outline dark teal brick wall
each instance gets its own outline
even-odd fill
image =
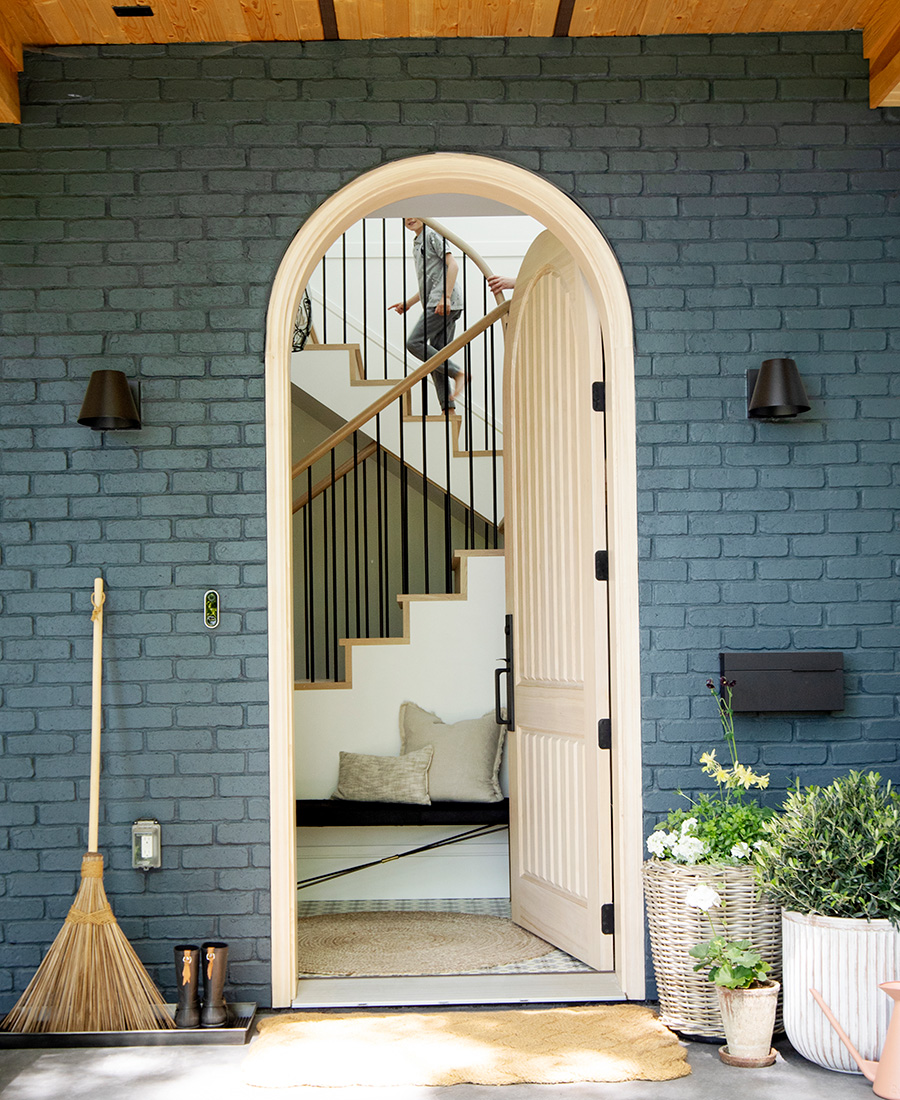
[[[896,449],[900,338],[900,111],[867,108],[867,77],[856,34],[594,40],[476,40],[65,49],[28,55],[22,83],[23,126],[0,126],[0,735],[2,739],[0,1000],[12,1003],[59,927],[76,888],[78,860],[86,844],[90,655],[87,595],[99,568],[110,586],[105,656],[105,766],[101,831],[109,891],[125,931],[170,994],[172,943],[215,936],[232,943],[231,996],[268,1002],[266,619],[262,354],[266,301],[280,256],[307,213],[362,170],[402,157],[445,148],[496,156],[542,173],[583,205],[608,237],[622,263],[634,306],[638,397],[645,807],[651,819],[698,782],[697,756],[719,738],[705,686],[721,649],[839,648],[846,653],[848,702],[843,715],[739,720],[744,760],[772,772],[773,790],[869,764],[898,779]],[[751,424],[744,418],[744,370],[782,353],[797,358],[813,397],[813,414],[791,424]],[[146,427],[140,435],[97,437],[75,423],[87,376],[102,366],[142,379]],[[163,822],[165,869],[145,876],[128,867],[129,823],[145,814]],[[202,628],[199,598],[212,585],[223,594],[223,625],[215,635]]]

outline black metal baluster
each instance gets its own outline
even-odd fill
[[[377,522],[378,590],[379,630],[381,638],[385,636],[385,611],[383,578],[384,574],[384,542],[382,496],[382,480],[381,476],[382,454],[380,439],[380,414],[376,418],[376,502]]]
[[[350,638],[350,588],[349,565],[349,532],[348,509],[348,479],[346,475],[341,479],[342,484],[343,542],[343,578],[344,600],[344,638]]]
[[[361,617],[361,572],[364,565],[360,560],[359,517],[359,469],[358,446],[358,432],[353,432],[353,485],[354,505],[353,509],[354,519],[354,563],[355,585],[355,637],[361,637],[360,621]]]
[[[368,486],[368,472],[369,458],[363,464],[362,471],[363,493],[363,550],[365,562],[363,575],[364,581],[365,635],[366,639],[371,636],[370,612],[370,583],[369,579],[370,571],[369,544],[369,518],[370,514]]]
[[[498,512],[499,508],[498,493],[497,432],[496,379],[495,368],[496,356],[494,326],[491,326],[489,345],[490,371],[490,393],[489,412],[491,440],[489,448],[491,455],[492,496],[493,518],[493,547],[498,549],[499,519]]]
[[[428,469],[427,454],[427,388],[429,380],[426,376],[420,384],[423,388],[422,401],[421,433],[422,453],[423,507],[423,549],[424,589],[426,594],[430,593],[430,570],[429,537],[428,502],[428,484],[427,473]]]
[[[362,258],[362,278],[361,282],[362,296],[362,310],[363,340],[362,345],[363,377],[368,379],[368,335],[367,312],[368,303],[367,286],[367,259],[366,236],[366,222],[364,218],[361,223],[362,240],[361,244]]]
[[[331,636],[329,612],[330,605],[329,582],[329,541],[328,518],[328,495],[326,490],[322,492],[323,509],[323,607],[324,629],[325,679],[332,679],[331,662]]]
[[[342,262],[341,266],[342,282],[342,319],[343,323],[342,327],[343,339],[345,345],[348,341],[347,300],[347,241],[346,232],[341,236],[342,248]]]
[[[386,219],[382,219],[382,276],[383,300],[382,321],[383,353],[383,378],[388,378],[388,348],[387,325],[387,314],[388,310],[387,303],[388,292],[387,283],[387,240]]]
[[[321,268],[322,298],[322,342],[327,344],[327,318],[328,314],[327,301],[327,273],[328,259],[327,253],[322,257]]]
[[[337,526],[336,501],[337,493],[335,473],[335,452],[333,448],[330,455],[331,477],[330,495],[331,499],[331,523],[332,545],[331,565],[332,577],[332,604],[333,626],[332,632],[333,676],[334,681],[339,679],[339,622],[338,615]]]
[[[308,547],[305,582],[308,589],[309,630],[308,656],[310,671],[308,678],[313,682],[316,678],[316,648],[315,643],[316,635],[315,612],[315,585],[314,580],[315,558],[313,528],[312,473],[311,466],[307,471],[307,503],[304,510],[307,515]]]

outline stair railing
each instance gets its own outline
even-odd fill
[[[295,507],[295,574],[298,580],[295,608],[297,650],[302,653],[306,681],[343,680],[345,668],[341,640],[391,636],[401,632],[402,614],[395,597],[402,592],[453,592],[453,555],[456,549],[498,548],[500,524],[496,454],[486,488],[482,478],[476,493],[475,452],[460,447],[460,418],[446,413],[439,417],[421,416],[422,438],[418,470],[404,456],[404,423],[413,418],[412,399],[416,389],[426,389],[431,373],[507,316],[510,302],[503,301],[427,361],[400,380],[293,466],[291,477],[306,488]],[[442,453],[436,463],[426,435],[429,420],[443,421]],[[383,445],[384,416],[397,416],[399,455]],[[326,474],[314,480],[314,467],[324,465]],[[427,394],[421,394],[421,407],[427,410]]]
[[[405,376],[411,370],[408,351],[409,317],[403,314],[402,347],[396,343],[396,321],[389,322],[389,304],[401,296],[405,302],[414,288],[409,277],[406,258],[409,235],[400,218],[386,219],[363,219],[345,233],[331,247],[311,279],[308,287],[321,322],[317,329],[318,342],[325,344],[360,344],[364,378],[371,380]],[[502,431],[501,388],[494,366],[500,359],[491,333],[480,346],[471,345],[465,353],[464,367],[469,378],[464,404],[463,435],[466,446],[481,450],[491,450]],[[468,328],[473,311],[480,315],[488,312],[488,279],[494,274],[486,261],[468,242],[436,220],[425,217],[424,223],[444,238],[445,245],[452,244],[462,253],[457,284],[463,297],[462,329]],[[438,412],[435,395],[422,389],[422,415]],[[395,223],[399,240],[389,234],[389,223]],[[497,305],[505,300],[502,291],[492,294]]]

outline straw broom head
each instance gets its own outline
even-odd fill
[[[103,580],[97,577],[92,597],[93,645],[91,778],[88,852],[83,856],[80,886],[62,928],[19,1001],[0,1024],[0,1030],[16,1032],[48,1032],[154,1030],[175,1027],[158,990],[116,922],[103,887],[103,858],[97,850],[99,803],[102,632]]]
[[[63,926],[18,1003],[1,1023],[2,1030],[17,1032],[49,1032],[151,1030],[174,1027],[162,997],[115,920],[102,883],[103,856],[89,851],[83,856],[81,884]]]

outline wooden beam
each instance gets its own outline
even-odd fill
[[[863,32],[863,53],[869,59],[870,82],[870,107],[900,106],[900,10],[893,0],[884,0],[879,6],[868,13]]]
[[[17,123],[21,122],[21,116],[18,86],[18,72],[4,52],[0,56],[0,123]]]

